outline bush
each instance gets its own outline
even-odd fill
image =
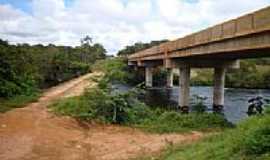
[[[87,91],[85,95],[86,97],[88,102],[88,106],[92,111],[93,117],[104,120],[107,122],[112,123],[124,123],[127,121],[127,117],[128,115],[126,109],[130,107],[129,102],[129,96],[125,94],[121,94],[113,96],[112,96],[103,90],[98,89],[94,89],[94,90]]]
[[[192,105],[192,109],[193,111],[198,113],[202,113],[206,111],[207,107],[205,104],[205,100],[207,100],[207,97],[203,97],[198,95],[193,95],[192,99],[193,98],[195,102],[195,103],[196,104]]]
[[[96,89],[90,89],[86,91],[84,95],[80,97],[64,99],[59,101],[51,106],[52,109],[59,114],[71,116],[83,120],[98,120],[107,123],[127,124],[134,123],[139,123],[143,117],[149,117],[150,109],[142,103],[137,100],[136,95],[136,90],[132,90],[126,93],[115,93],[113,94],[107,89],[94,88]]]
[[[127,109],[128,119],[127,123],[131,125],[137,124],[141,124],[142,123],[147,119],[153,118],[154,114],[155,115],[151,109],[143,103],[139,102],[137,102],[136,105],[131,108],[129,108]]]
[[[237,144],[236,149],[241,150],[246,154],[251,155],[259,155],[261,154],[270,153],[270,128],[269,124],[270,122],[270,118],[268,115],[264,117],[259,116],[252,118],[239,126],[239,131],[241,131],[244,133],[238,133],[242,135],[240,138],[238,145]]]
[[[118,82],[126,82],[126,79],[129,75],[129,73],[125,71],[127,68],[127,66],[123,59],[119,58],[115,58],[111,59],[107,59],[98,61],[93,67],[92,69],[96,71],[100,71],[104,73],[104,77],[103,80],[106,80],[107,83]]]

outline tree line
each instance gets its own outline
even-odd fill
[[[135,44],[126,46],[125,48],[119,51],[118,51],[117,55],[120,56],[127,56],[134,53],[138,52],[142,50],[150,48],[150,47],[158,45],[165,42],[168,42],[168,40],[164,39],[166,40],[160,40],[152,41],[148,43],[136,42]]]
[[[41,89],[46,88],[59,83],[89,72],[92,64],[99,59],[104,59],[106,56],[106,51],[102,45],[98,43],[92,43],[92,39],[88,36],[87,36],[81,40],[81,45],[76,47],[66,46],[58,46],[51,44],[45,46],[41,44],[34,45],[30,45],[26,43],[13,45],[8,43],[8,41],[0,40],[0,98],[7,98],[24,94],[31,94]]]

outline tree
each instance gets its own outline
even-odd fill
[[[93,42],[91,37],[87,35],[85,36],[87,37],[82,38],[81,41],[81,45],[87,44],[89,46],[91,46],[89,45],[93,43]]]
[[[161,40],[159,41],[151,41],[150,43],[146,43],[138,42],[133,45],[129,46],[127,46],[123,49],[118,52],[117,55],[120,56],[126,56],[137,52],[151,47],[154,46],[155,46],[168,41],[169,40]]]

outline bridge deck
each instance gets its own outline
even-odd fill
[[[201,58],[206,57],[213,57],[218,56],[222,58],[246,58],[253,57],[264,56],[270,56],[270,12],[270,6],[260,10],[223,23],[206,29],[193,34],[191,34],[173,41],[170,41],[136,53],[128,57],[129,61],[148,60],[152,60],[168,58],[199,57]],[[269,54],[265,55],[267,51]]]

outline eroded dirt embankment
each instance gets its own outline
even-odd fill
[[[47,90],[37,102],[30,104],[23,108],[16,109],[0,115],[0,160],[93,160],[107,160],[126,159],[134,157],[138,155],[154,153],[158,152],[168,144],[179,143],[199,139],[203,134],[196,132],[189,134],[165,134],[161,135],[145,133],[139,130],[126,127],[107,125],[93,125],[83,126],[74,119],[67,117],[60,117],[56,116],[52,113],[48,112],[46,106],[58,99],[64,97],[80,95],[86,87],[90,87],[95,85],[93,82],[89,81],[89,77],[98,75],[100,73],[91,73]]]

